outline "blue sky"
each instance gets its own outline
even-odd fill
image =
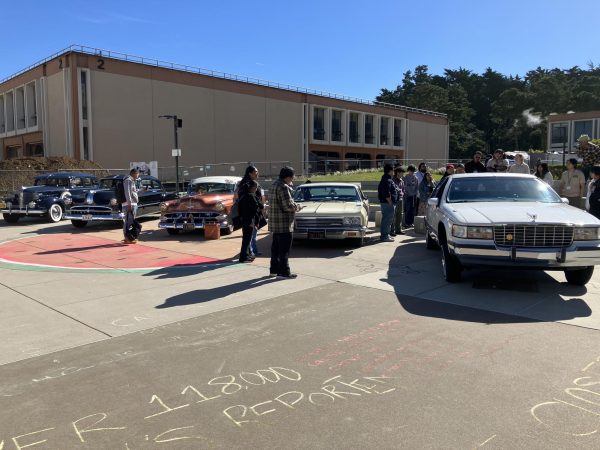
[[[32,0],[5,4],[0,22],[3,38],[0,42],[0,79],[9,75],[71,44],[79,44],[306,87],[373,100],[382,87],[393,89],[400,81],[404,72],[420,64],[428,64],[431,73],[442,73],[443,69],[463,67],[479,72],[489,67],[506,74],[522,74],[538,66],[549,68],[587,67],[588,62],[600,63],[600,28],[590,21],[600,10],[598,0],[506,0],[495,2],[485,0],[421,1],[386,0],[302,1],[174,1],[112,1]],[[579,31],[587,19],[587,34]]]

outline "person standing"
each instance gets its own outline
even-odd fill
[[[394,175],[393,180],[396,186],[398,194],[398,200],[395,206],[395,211],[393,225],[393,230],[394,234],[404,234],[403,228],[405,228],[404,219],[404,208],[403,204],[404,198],[404,186],[403,175],[405,171],[401,166],[397,166],[394,170]]]
[[[594,166],[600,165],[600,147],[597,145],[590,142],[590,137],[586,134],[582,134],[578,139],[578,148],[577,155],[583,159],[582,164],[583,172],[586,178],[590,178],[589,177],[590,168]]]
[[[415,166],[409,165],[407,169],[407,173],[403,178],[405,190],[404,203],[404,220],[407,227],[413,227],[417,200],[418,186],[419,185],[418,180],[415,174]]]
[[[472,160],[465,164],[465,173],[482,173],[487,171],[485,165],[481,162],[483,155],[481,151],[476,151],[473,156]]]
[[[270,276],[276,276],[284,278],[296,278],[297,274],[291,272],[289,265],[289,255],[292,244],[295,213],[301,209],[301,206],[294,202],[292,184],[294,176],[294,169],[286,166],[280,170],[279,178],[273,182],[269,192],[269,200],[270,204],[268,228],[272,235],[270,270]]]
[[[123,188],[125,201],[122,205],[122,211],[124,215],[123,232],[124,237],[123,242],[125,244],[133,244],[137,243],[137,239],[130,240],[127,231],[134,222],[136,217],[138,206],[138,190],[136,185],[136,181],[139,177],[139,170],[135,168],[130,171],[129,175],[123,179]]]
[[[418,169],[415,175],[417,178],[419,184],[420,184],[428,170],[428,166],[425,162],[421,162],[418,166]],[[417,190],[417,194],[415,207],[415,211],[419,209],[418,208],[420,200],[418,189]]]
[[[547,163],[541,163],[541,162],[537,164],[536,169],[535,176],[545,182],[550,186],[552,187],[553,186],[553,182],[554,180],[552,175],[549,170]]]
[[[583,198],[585,195],[585,177],[582,171],[577,170],[577,158],[571,158],[566,162],[567,170],[562,173],[559,185],[559,192],[561,196],[568,198],[569,204],[578,208],[583,209],[584,207],[584,202]]]
[[[239,200],[238,207],[242,225],[242,233],[243,235],[239,261],[241,263],[251,262],[255,259],[251,252],[251,240],[253,235],[253,231],[257,228],[260,218],[261,211],[263,207],[256,194],[258,186],[257,182],[253,180],[248,180],[245,193]]]
[[[259,173],[258,169],[255,166],[251,165],[246,168],[245,173],[242,179],[239,183],[234,196],[236,200],[246,194],[248,190],[249,181],[254,181],[257,183],[257,187],[255,195],[257,198],[260,204],[264,205],[265,198],[264,197],[264,192],[258,181]],[[258,228],[254,227],[253,230],[250,246],[250,256],[259,256],[263,254],[258,251],[257,240],[257,236]],[[261,215],[263,211],[261,208]]]
[[[492,158],[487,162],[486,167],[488,172],[505,172],[508,170],[509,164],[508,160],[504,158],[504,150],[500,149],[495,150]]]
[[[394,218],[394,210],[398,197],[396,186],[393,180],[394,169],[392,165],[387,162],[384,166],[384,173],[381,178],[378,188],[378,197],[381,207],[381,211],[382,215],[380,229],[381,234],[380,239],[383,242],[392,242],[395,240],[390,235],[393,231],[392,227]]]
[[[417,215],[424,216],[426,211],[428,201],[435,186],[431,173],[426,173],[424,178],[419,185],[419,190],[420,200]]]
[[[530,174],[530,169],[528,165],[524,162],[524,158],[523,154],[519,153],[515,153],[515,164],[509,167],[508,171],[509,173]]]
[[[591,180],[588,187],[588,192],[586,202],[586,210],[591,214],[600,219],[600,166],[593,166],[590,170]]]

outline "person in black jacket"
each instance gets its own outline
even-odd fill
[[[381,206],[382,219],[381,220],[381,236],[380,238],[382,242],[393,242],[394,240],[390,234],[395,234],[392,228],[395,210],[395,206],[398,201],[398,193],[393,178],[394,170],[392,164],[384,164],[384,173],[378,186],[378,196]]]
[[[588,193],[589,213],[596,217],[600,219],[600,166],[594,166],[590,169],[590,173],[592,180],[588,186]]]
[[[487,171],[486,166],[481,162],[483,154],[479,151],[476,151],[473,156],[472,160],[465,164],[465,173],[483,173]]]
[[[242,223],[242,231],[243,235],[240,253],[239,262],[243,263],[252,262],[255,258],[251,254],[251,242],[253,234],[259,223],[261,213],[263,206],[256,195],[258,184],[255,180],[249,180],[246,185],[247,189],[245,193],[240,198],[238,202],[239,213]]]

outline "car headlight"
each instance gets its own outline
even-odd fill
[[[600,240],[600,227],[575,227],[574,232],[573,239],[581,241],[588,240]]]
[[[467,238],[467,227],[462,225],[452,225],[452,236],[460,238]]]
[[[361,218],[359,217],[344,217],[343,220],[343,224],[346,225],[360,225],[361,223]]]
[[[467,227],[467,238],[472,239],[480,239],[493,240],[493,231],[492,227]]]
[[[117,199],[116,198],[112,198],[110,201],[110,205],[112,206],[116,206],[118,203]]]
[[[215,205],[215,209],[218,211],[223,211],[225,208],[222,202],[217,202]]]
[[[167,211],[168,207],[167,203],[163,202],[161,202],[159,206],[160,211],[163,212],[163,213]]]
[[[64,201],[65,206],[66,205],[71,205],[73,202],[72,198],[70,196],[66,196],[63,201]]]

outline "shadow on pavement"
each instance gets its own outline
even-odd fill
[[[527,322],[551,322],[591,316],[592,310],[584,300],[576,297],[586,294],[587,290],[584,286],[574,286],[567,283],[560,283],[543,271],[487,270],[472,270],[463,272],[463,282],[445,285],[453,291],[449,296],[461,295],[465,298],[470,297],[478,299],[467,307],[441,301],[428,300],[404,294],[403,286],[399,281],[404,278],[398,277],[399,261],[406,259],[406,253],[419,253],[419,246],[422,250],[421,254],[435,254],[436,258],[441,258],[438,251],[425,251],[423,242],[399,246],[390,260],[386,282],[392,286],[400,304],[409,313],[422,316],[452,320],[493,324]],[[498,290],[505,291],[507,296],[519,293],[525,297],[538,291],[538,283],[551,285],[552,289],[543,299],[533,305],[526,304],[514,315],[486,310],[486,290]],[[536,309],[535,318],[517,315],[520,310],[523,314],[534,305]],[[561,295],[572,297],[565,300]],[[440,266],[439,277],[442,275]]]
[[[240,264],[236,261],[217,261],[197,265],[183,264],[159,268],[143,274],[146,277],[156,277],[156,279],[161,279],[178,278],[197,275],[207,272],[225,267],[234,266]]]
[[[256,287],[279,281],[278,279],[265,276],[260,278],[208,289],[201,289],[177,295],[166,299],[164,303],[154,308],[160,309],[202,303],[222,298],[233,294],[245,291]]]

